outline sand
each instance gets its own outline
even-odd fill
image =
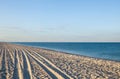
[[[120,62],[107,60],[100,59],[83,56],[79,56],[62,52],[45,49],[32,47],[19,45],[12,44],[6,43],[0,43],[0,79],[120,79]]]

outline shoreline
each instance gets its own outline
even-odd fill
[[[120,75],[120,62],[113,61],[100,59],[84,56],[78,55],[80,56],[72,54],[58,51],[46,49],[34,47],[21,45],[6,43],[0,43],[0,64],[2,64],[2,66],[0,68],[1,72],[0,73],[0,78],[9,77],[9,79],[18,78],[26,79],[43,78],[48,78],[53,79],[57,78],[66,79],[88,79],[86,78],[95,79],[97,78],[102,79],[107,79],[111,78],[112,79],[119,79]],[[26,75],[23,74],[26,73]],[[6,76],[5,74],[6,72]],[[15,73],[16,75],[14,75]],[[15,76],[17,75],[17,77]],[[23,69],[25,70],[22,70]],[[12,73],[9,73],[10,72]],[[17,72],[19,73],[16,73]]]
[[[114,60],[105,58],[101,58],[88,56],[77,54],[75,54],[67,52],[57,50],[48,48],[38,46],[26,45],[22,44],[10,43],[11,44],[19,45],[22,46],[20,45],[24,46],[36,48],[45,49],[43,50],[47,50],[50,51],[48,50],[58,52],[65,54],[64,53],[66,54],[79,56],[91,58],[97,59],[100,60],[98,59],[102,60],[111,61],[117,62],[120,62],[120,60]],[[119,43],[120,43],[120,42],[119,41]]]

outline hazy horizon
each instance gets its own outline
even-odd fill
[[[9,0],[5,1],[0,1],[0,41],[7,42],[120,42],[120,1],[118,0],[98,0],[100,1],[92,0],[83,0],[85,1],[79,0],[59,0],[61,1],[50,0],[27,1],[22,0],[20,1],[12,0]]]

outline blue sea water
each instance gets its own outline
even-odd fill
[[[55,50],[69,53],[80,55],[88,56],[97,58],[101,58],[105,59],[112,60],[120,61],[120,43],[88,43],[82,42],[84,43],[80,42],[18,42],[15,44],[21,44],[29,46],[33,46],[43,48]]]

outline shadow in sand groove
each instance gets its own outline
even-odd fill
[[[2,63],[2,75],[1,73],[2,79],[6,79],[6,76],[7,72],[6,74],[5,62],[5,52],[6,54],[5,49],[3,49],[2,54],[3,52]]]
[[[26,63],[28,63],[26,58],[24,54],[24,51],[19,51],[18,53],[21,53],[22,52],[23,62],[24,67],[23,68],[23,74],[25,79],[31,79],[31,76],[29,71],[28,70],[28,64]]]
[[[15,60],[14,61],[15,67],[14,68],[13,79],[19,79],[18,70],[17,66],[18,62],[17,56],[17,52],[18,51],[14,50],[14,55],[15,53],[14,58]]]

